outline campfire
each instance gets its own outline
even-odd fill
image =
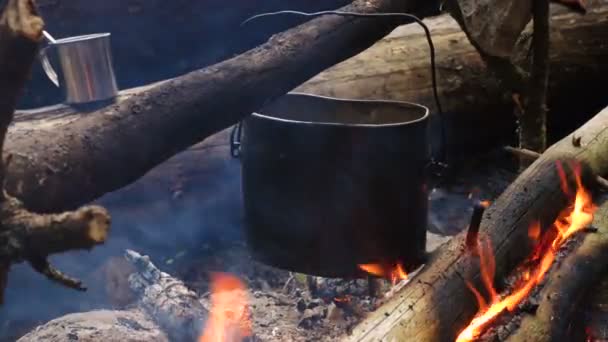
[[[519,341],[608,340],[606,320],[608,252],[608,187],[608,111],[605,92],[595,84],[606,84],[608,4],[589,1],[532,1],[530,6],[513,6],[513,1],[454,0],[448,1],[355,0],[338,11],[304,13],[277,7],[303,7],[277,1],[264,5],[274,15],[305,15],[283,33],[261,28],[262,21],[239,23],[261,7],[235,6],[229,11],[201,2],[185,17],[184,6],[112,1],[78,11],[76,0],[57,7],[54,1],[6,0],[0,14],[0,75],[4,98],[0,105],[0,186],[0,342],[129,340],[161,342],[330,341],[368,342],[387,341]],[[180,37],[178,47],[166,49],[167,39],[145,39],[133,34],[112,34],[116,68],[66,62],[67,47],[98,36],[74,36],[78,21],[116,16],[116,33],[155,25],[165,35]],[[42,69],[62,92],[64,103],[31,110],[17,110],[20,101],[46,106],[48,82],[38,84]],[[91,73],[106,68],[111,91],[106,95],[76,99],[74,95],[97,84]],[[201,33],[231,31],[230,37],[257,37],[243,45],[223,34],[211,34],[221,47],[201,37]],[[102,54],[78,54],[85,62],[110,64],[110,48]],[[138,88],[116,90],[115,79]],[[147,86],[131,82],[170,78]],[[43,56],[57,50],[60,64]],[[286,127],[299,130],[303,135],[281,134]],[[275,28],[285,29],[289,21],[277,20]],[[94,27],[107,32],[104,19]],[[321,6],[311,1],[306,11]]]

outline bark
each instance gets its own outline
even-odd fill
[[[22,202],[6,193],[4,187],[10,155],[5,158],[2,152],[8,126],[12,122],[16,103],[25,83],[36,55],[44,24],[37,11],[35,4],[32,0],[9,0],[3,10],[0,20],[0,91],[3,95],[0,101],[0,304],[2,300],[8,272],[11,264],[27,261],[36,270],[52,280],[73,288],[83,289],[80,282],[65,275],[51,266],[47,260],[48,255],[74,249],[88,249],[105,241],[109,227],[110,218],[105,209],[95,206],[82,207],[73,212],[43,215],[33,213],[25,209]]]
[[[554,162],[561,159],[574,159],[589,167],[590,172],[600,175],[608,174],[608,156],[604,153],[608,147],[608,132],[604,129],[608,123],[608,107],[590,121],[549,148],[544,154],[522,173],[486,211],[481,222],[480,235],[488,237],[495,251],[497,280],[507,274],[529,254],[532,246],[528,237],[528,226],[538,219],[543,227],[550,225],[567,202],[561,188]],[[465,284],[465,280],[472,279],[476,288],[480,288],[479,269],[476,265],[477,260],[464,247],[466,233],[463,232],[432,254],[426,266],[417,277],[392,300],[380,308],[354,330],[348,341],[389,341],[394,340],[451,341],[470,322],[477,310],[476,300]],[[580,137],[580,144],[572,144],[572,136]]]
[[[9,133],[8,150],[15,152],[7,184],[9,192],[23,200],[30,208],[44,211],[71,208],[129,184],[163,161],[214,133],[232,125],[273,99],[282,95],[321,71],[369,47],[403,21],[378,19],[327,16],[312,20],[302,25],[272,37],[266,44],[224,62],[149,87],[106,107],[80,115],[49,122],[52,126],[37,126],[35,138],[30,137],[32,126],[16,124]],[[418,12],[433,4],[424,1],[424,8],[415,1],[381,0],[366,1],[357,0],[342,10],[357,12]]]
[[[512,342],[524,341],[529,342],[536,342],[564,340],[568,336],[580,304],[585,295],[601,280],[602,276],[608,267],[608,204],[604,203],[595,214],[593,226],[599,230],[585,237],[583,244],[561,262],[556,270],[552,271],[546,284],[541,292],[539,305],[534,314],[525,315],[520,328],[506,340]]]

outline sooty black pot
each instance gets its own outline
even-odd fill
[[[426,169],[429,162],[429,146],[427,135],[428,109],[420,105],[403,102],[354,100],[338,99],[291,92],[244,120],[241,156],[243,165],[243,189],[248,241],[255,257],[261,261],[274,266],[298,272],[329,277],[348,277],[362,275],[357,264],[376,263],[402,263],[406,270],[412,270],[424,263],[427,219],[427,201]]]

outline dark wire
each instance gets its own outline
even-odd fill
[[[263,17],[285,14],[291,14],[309,17],[314,17],[326,15],[334,15],[352,17],[372,18],[379,17],[397,17],[410,19],[420,25],[424,30],[430,52],[432,84],[434,98],[440,119],[441,123],[441,138],[444,146],[441,149],[441,161],[445,163],[446,161],[445,149],[446,139],[445,124],[443,120],[443,110],[439,99],[436,72],[435,49],[428,26],[420,19],[414,15],[406,13],[363,13],[343,11],[329,11],[311,12],[313,13],[289,10],[282,10],[284,11],[271,12],[255,15],[247,19],[240,24],[242,26],[256,19]]]

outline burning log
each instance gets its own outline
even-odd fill
[[[26,261],[36,270],[50,279],[66,286],[81,290],[85,289],[80,282],[65,275],[50,265],[47,259],[48,255],[75,249],[89,249],[105,241],[110,223],[110,217],[105,209],[97,206],[86,206],[72,212],[42,215],[28,211],[20,200],[6,193],[4,185],[6,179],[11,176],[7,168],[11,159],[11,154],[0,157],[0,304],[11,264]],[[44,24],[32,0],[11,0],[6,3],[0,19],[0,91],[3,95],[0,104],[0,155],[2,155],[7,129],[13,118],[16,102],[25,83],[36,55]]]
[[[561,159],[572,159],[586,165],[592,173],[605,176],[608,172],[608,157],[603,153],[608,147],[608,133],[604,128],[608,123],[608,107],[584,125],[552,146],[537,160],[518,177],[484,214],[479,231],[480,236],[488,240],[495,249],[496,278],[501,279],[533,251],[528,228],[537,221],[543,229],[551,225],[567,203],[567,198],[562,190],[562,184],[554,162]],[[465,248],[465,232],[454,238],[431,255],[428,263],[418,276],[392,300],[387,303],[356,328],[347,341],[403,340],[442,341],[454,340],[475,315],[477,307],[475,297],[467,287],[465,281],[471,279],[477,289],[481,283],[477,257]],[[580,144],[573,144],[572,136],[580,138]]]
[[[525,314],[519,329],[509,337],[508,342],[515,342],[521,341],[534,342],[564,340],[570,333],[575,312],[584,296],[598,283],[608,266],[608,202],[601,206],[595,216],[593,224],[597,231],[587,235],[584,240],[583,244],[561,262],[558,269],[551,273],[547,283],[542,290],[538,307],[533,314]]]

